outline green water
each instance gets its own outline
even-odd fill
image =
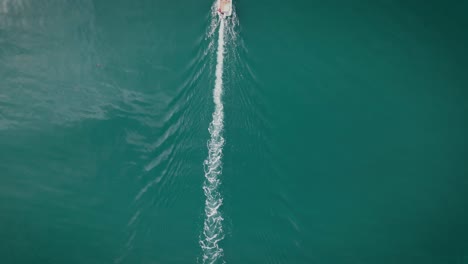
[[[216,258],[217,263],[251,263],[404,264],[409,263],[468,264],[468,60],[468,1],[315,1],[235,1],[235,16],[227,21],[222,94],[224,122],[219,192],[221,223],[219,247],[223,255]],[[208,158],[208,142],[212,136],[208,128],[213,119],[219,21],[211,12],[212,1],[126,0],[0,0],[0,263],[202,263],[206,196],[204,163]]]

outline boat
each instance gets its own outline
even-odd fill
[[[218,14],[222,17],[224,17],[231,16],[232,12],[232,0],[218,0]]]

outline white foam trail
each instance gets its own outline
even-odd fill
[[[208,158],[204,161],[205,175],[205,179],[203,187],[204,193],[206,198],[205,203],[205,215],[203,237],[200,242],[203,252],[203,263],[213,263],[222,262],[223,250],[218,243],[224,238],[222,222],[223,218],[219,208],[221,207],[223,200],[219,190],[221,182],[219,176],[222,171],[222,154],[224,142],[223,134],[224,120],[224,115],[222,99],[223,89],[223,81],[224,47],[224,31],[225,23],[224,19],[220,19],[217,55],[216,73],[215,86],[213,92],[213,98],[215,107],[209,129],[211,137],[208,143]]]

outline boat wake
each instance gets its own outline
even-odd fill
[[[224,239],[223,226],[223,216],[220,208],[223,202],[223,197],[219,190],[221,183],[220,176],[222,172],[222,160],[223,148],[225,141],[223,137],[224,121],[224,108],[222,99],[223,91],[223,73],[225,54],[225,38],[230,36],[230,28],[225,29],[232,23],[233,18],[218,18],[215,7],[212,11],[212,28],[214,24],[219,28],[218,33],[218,44],[216,54],[216,58],[215,81],[213,93],[213,99],[215,107],[212,116],[212,120],[209,127],[210,137],[208,144],[208,156],[204,162],[205,180],[203,186],[205,197],[205,216],[202,235],[199,242],[203,252],[202,263],[224,263],[223,256],[223,250],[219,243]],[[211,29],[209,35],[212,35],[214,31]]]
[[[224,142],[223,134],[224,120],[224,115],[222,99],[223,85],[222,74],[223,76],[224,50],[224,28],[225,24],[224,19],[221,19],[219,26],[215,87],[213,93],[213,97],[215,105],[212,122],[210,124],[209,130],[211,137],[208,143],[208,156],[204,163],[205,169],[205,181],[203,186],[204,192],[206,198],[205,203],[205,215],[203,235],[205,237],[200,242],[203,252],[203,263],[214,263],[222,257],[223,251],[219,244],[224,237],[222,224],[223,218],[219,209],[222,204],[222,198],[219,189],[220,181],[219,176],[222,170],[222,153]]]

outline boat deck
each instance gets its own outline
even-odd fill
[[[230,0],[219,0],[219,12],[220,12],[224,14],[229,15],[231,14],[232,5],[232,1]]]

